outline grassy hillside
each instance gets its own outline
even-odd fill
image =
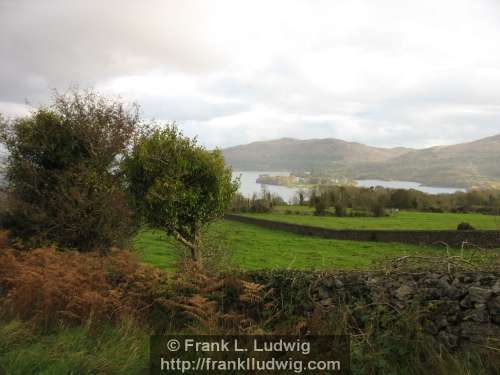
[[[414,181],[433,186],[469,187],[500,187],[500,169],[497,164],[500,159],[500,135],[471,142],[449,146],[441,146],[418,150],[401,148],[385,149],[334,139],[322,139],[300,140],[286,138],[272,141],[251,143],[222,150],[227,163],[240,170],[309,170],[316,168],[338,175],[361,179],[365,178]]]
[[[500,180],[500,168],[498,168],[498,160],[500,160],[500,135],[472,142],[449,146],[434,147],[422,150],[411,151],[386,162],[374,164],[366,164],[357,168],[357,172],[367,177],[386,178],[395,178],[403,180],[416,181],[431,185],[469,187],[486,185],[491,181]]]
[[[288,138],[284,138],[272,141],[256,142],[250,144],[223,149],[223,153],[227,163],[237,170],[297,170],[306,171],[316,168],[328,169],[334,166],[339,169],[346,169],[346,174],[353,163],[373,161],[381,162],[403,154],[411,150],[402,148],[388,149],[372,147],[357,143],[344,141],[336,139],[322,139],[300,140]]]
[[[206,234],[205,240],[209,245],[216,242],[221,244],[221,252],[228,255],[224,260],[227,267],[245,270],[266,269],[330,269],[334,268],[345,269],[368,269],[378,262],[390,257],[397,257],[407,255],[433,255],[442,254],[443,248],[426,247],[394,243],[382,243],[333,240],[300,235],[266,229],[251,225],[228,221],[220,221],[211,225]],[[135,248],[142,261],[168,271],[175,270],[176,264],[182,257],[182,251],[173,239],[169,238],[161,231],[142,231],[135,240]]]
[[[308,207],[302,207],[298,209],[294,207],[288,209],[292,210],[293,214],[286,214],[287,207],[284,207],[272,213],[258,214],[243,214],[246,216],[256,217],[262,219],[279,221],[296,224],[315,226],[324,228],[341,229],[376,229],[385,230],[389,229],[428,230],[455,230],[460,222],[467,222],[479,229],[500,229],[500,217],[480,214],[431,213],[402,211],[390,215],[386,217],[343,217],[327,216],[321,217],[312,215],[312,209]]]

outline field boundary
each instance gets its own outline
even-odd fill
[[[455,248],[459,248],[465,243],[470,244],[484,248],[500,248],[500,231],[494,230],[475,230],[469,231],[447,230],[382,230],[360,229],[332,229],[261,219],[231,214],[225,214],[224,219],[255,225],[269,229],[276,230],[280,230],[303,235],[307,235],[333,239],[357,241],[390,242],[395,242],[416,244],[423,245],[431,245],[443,243]]]

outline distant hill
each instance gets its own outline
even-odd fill
[[[435,186],[469,187],[497,185],[500,180],[500,134],[472,142],[448,146],[440,146],[419,150],[404,148],[381,148],[335,139],[318,139],[302,140],[286,138],[271,141],[257,142],[224,149],[223,153],[227,163],[237,170],[276,171],[280,170],[297,171],[307,171],[318,169],[334,174],[357,178],[386,179],[414,181]]]
[[[500,182],[500,134],[476,141],[448,146],[440,146],[419,150],[414,150],[382,163],[358,165],[356,169],[358,176],[375,177],[386,179],[397,179],[421,182],[430,185],[461,187],[477,187],[486,186],[493,182]]]
[[[270,171],[274,170],[307,171],[317,168],[330,168],[334,162],[340,165],[350,166],[355,163],[374,161],[381,162],[404,154],[411,150],[403,148],[388,149],[372,147],[353,142],[348,142],[337,139],[317,139],[301,140],[289,138],[284,138],[276,140],[259,142],[224,149],[223,153],[226,160],[236,170],[255,170]]]

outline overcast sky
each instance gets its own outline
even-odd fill
[[[333,137],[378,146],[398,146],[421,147],[462,142],[500,133],[500,0],[397,0],[391,1],[321,0],[250,0],[205,1],[177,0],[140,1],[124,0],[0,0],[0,111],[9,116],[26,113],[26,101],[36,106],[47,102],[51,89],[64,90],[76,84],[84,88],[92,87],[106,94],[120,94],[126,101],[138,101],[144,117],[167,121],[176,119],[187,135],[198,135],[200,141],[208,147],[227,146],[282,137],[311,138]]]

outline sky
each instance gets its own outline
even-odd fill
[[[405,146],[419,148],[469,141],[500,133],[500,0],[366,0],[283,0],[147,0],[0,0],[0,113],[12,117],[26,114],[31,108],[49,103],[52,90],[64,91],[73,86],[92,88],[106,95],[119,95],[125,101],[139,103],[144,118],[165,122],[176,121],[187,136],[196,136],[207,147],[223,147],[285,137],[301,138],[337,138],[383,147]]]

